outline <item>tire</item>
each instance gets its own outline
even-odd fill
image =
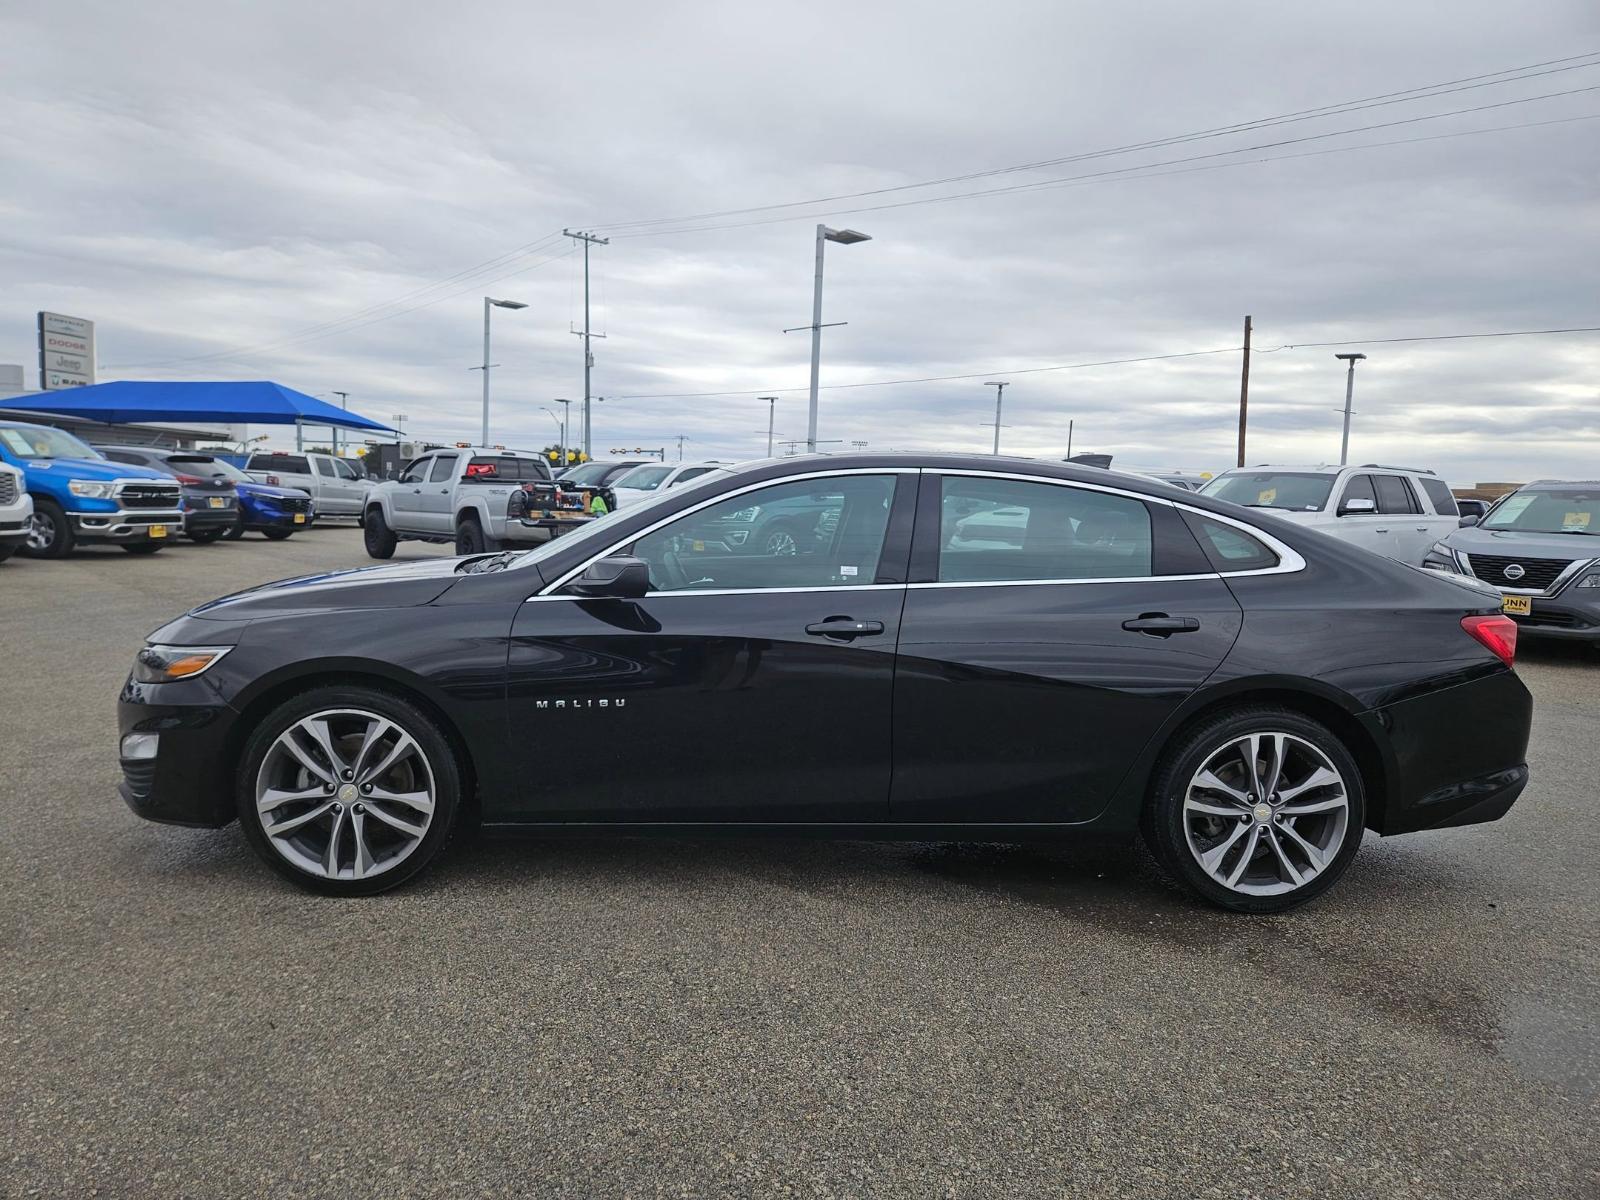
[[[76,538],[64,511],[58,503],[48,498],[36,497],[29,533],[20,551],[26,557],[45,559],[59,559],[70,553],[74,547]]]
[[[216,526],[188,532],[186,536],[197,544],[210,544],[219,540],[229,533],[231,526]]]
[[[280,541],[285,540],[292,536],[295,531],[294,529],[267,528],[262,530],[263,536],[269,540]]]
[[[236,523],[225,530],[223,535],[226,540],[238,540],[242,539],[246,531],[245,526],[241,523]]]
[[[435,722],[408,700],[387,692],[363,687],[323,687],[298,695],[271,711],[249,735],[236,779],[238,816],[248,842],[270,868],[306,890],[333,896],[368,896],[394,888],[416,876],[443,852],[454,832],[461,803],[461,770],[450,744]],[[388,725],[412,743],[376,780],[374,793],[356,771],[372,767],[372,754],[383,754],[382,766],[399,742],[386,732],[374,744],[363,767],[360,752],[367,727]],[[310,761],[329,776],[327,755],[314,731],[319,717],[340,760],[331,773],[335,791],[305,764]],[[275,805],[260,803],[270,790],[285,798]],[[285,749],[280,738],[293,737],[301,755]],[[358,865],[359,848],[368,848],[364,872]],[[275,820],[280,834],[269,836],[266,826]],[[337,839],[330,869],[327,849]],[[405,802],[381,797],[407,795]]]
[[[457,523],[455,537],[455,553],[459,556],[478,554],[488,549],[487,540],[478,518],[474,515],[468,514]]]
[[[1248,706],[1224,712],[1181,732],[1160,760],[1140,822],[1146,848],[1161,873],[1201,899],[1232,911],[1261,914],[1287,911],[1322,894],[1345,873],[1359,846],[1364,826],[1365,800],[1360,770],[1344,743],[1324,725],[1291,710],[1274,706]],[[1262,735],[1255,755],[1259,782],[1269,786],[1275,757],[1289,786],[1278,785],[1263,798],[1245,765],[1251,735]],[[1201,772],[1208,772],[1211,783],[1201,783]]]
[[[399,541],[385,521],[381,509],[374,507],[368,510],[363,527],[363,538],[366,551],[370,557],[377,559],[388,559],[392,557]]]
[[[140,542],[132,542],[120,543],[120,548],[131,554],[145,556],[152,555],[163,549],[165,542],[150,540]]]

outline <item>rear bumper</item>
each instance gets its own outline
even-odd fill
[[[1507,812],[1529,782],[1526,753],[1532,715],[1532,697],[1513,671],[1502,671],[1373,710],[1363,716],[1376,744],[1385,747],[1385,793],[1369,806],[1368,825],[1383,836],[1497,820]]]

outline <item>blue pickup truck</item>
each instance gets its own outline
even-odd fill
[[[132,554],[154,553],[185,529],[180,486],[174,478],[146,468],[110,462],[76,437],[54,427],[7,420],[0,422],[0,460],[22,470],[25,488],[33,500],[32,524],[21,554],[37,558],[58,558],[68,554],[77,543],[113,542]]]

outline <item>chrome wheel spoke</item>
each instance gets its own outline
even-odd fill
[[[1293,864],[1283,848],[1276,831],[1268,826],[1267,833],[1271,848],[1285,872],[1289,875],[1292,882],[1297,886],[1304,882],[1304,877],[1299,869]]]
[[[1186,811],[1193,812],[1235,821],[1246,811],[1238,805],[1220,805],[1190,798],[1185,800],[1184,807]]]
[[[298,869],[326,879],[364,880],[392,869],[415,851],[430,830],[437,802],[433,769],[419,741],[393,719],[362,709],[332,709],[307,715],[281,731],[261,761],[255,788],[257,818],[270,846]],[[386,780],[388,787],[374,786],[377,779]]]
[[[1317,767],[1306,779],[1295,785],[1278,789],[1279,797],[1284,803],[1288,803],[1309,791],[1338,784],[1342,788],[1342,781],[1338,774],[1325,767]]]
[[[1270,797],[1278,792],[1287,745],[1286,735],[1279,733],[1265,735],[1264,743],[1268,750],[1267,772],[1262,781],[1262,787],[1258,795],[1264,797]]]
[[[1284,823],[1278,827],[1285,834],[1294,841],[1306,855],[1315,873],[1324,869],[1330,856],[1310,842],[1288,823]]]
[[[1232,870],[1227,875],[1225,881],[1230,887],[1236,885],[1250,864],[1253,858],[1261,837],[1261,826],[1251,824],[1248,839]]]
[[[1279,811],[1286,816],[1305,816],[1328,812],[1344,808],[1348,804],[1343,794],[1321,800],[1313,801],[1298,805],[1284,805]]]
[[[1202,769],[1196,776],[1193,786],[1209,791],[1220,792],[1235,801],[1238,805],[1243,806],[1248,803],[1246,792],[1225,782],[1209,769]]]
[[[1235,828],[1233,833],[1223,842],[1204,854],[1200,859],[1202,867],[1212,874],[1216,875],[1224,856],[1236,845],[1239,840],[1249,832],[1250,826],[1240,822]]]

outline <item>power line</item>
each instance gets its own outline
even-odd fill
[[[1410,101],[1428,98],[1600,65],[1600,51],[1578,55],[1333,104],[1146,141],[917,182],[795,201],[669,217],[600,224],[611,230],[637,229],[648,226],[673,225],[832,203],[939,186],[1169,146]]]
[[[966,381],[989,375],[1010,376],[1144,363],[1242,352],[1242,345],[1219,348],[1028,368],[1000,368],[968,373],[823,385],[821,390],[839,390],[939,382]],[[1254,347],[1252,353],[1270,353],[1293,349],[1438,341],[1600,332],[1600,326],[1426,335],[1391,338],[1364,338],[1330,342],[1284,344],[1269,350]],[[769,387],[764,389],[744,388],[733,391],[621,395],[608,398],[615,400],[640,400],[748,396],[757,391],[782,394],[808,391],[807,385],[783,388]]]
[[[1096,182],[1119,178],[1141,178],[1151,174],[1170,174],[1182,172],[1153,172],[1152,168],[1202,162],[1342,136],[1480,112],[1543,100],[1600,91],[1600,85],[1580,88],[1333,131],[1232,149],[1058,178],[852,208],[829,210],[825,213],[796,214],[742,222],[643,231],[638,233],[615,235],[618,240],[743,228],[813,218],[819,215],[841,216],[1045,189],[1088,181]],[[1460,135],[1501,130],[1460,131]],[[1529,122],[1533,125],[1558,122]]]

